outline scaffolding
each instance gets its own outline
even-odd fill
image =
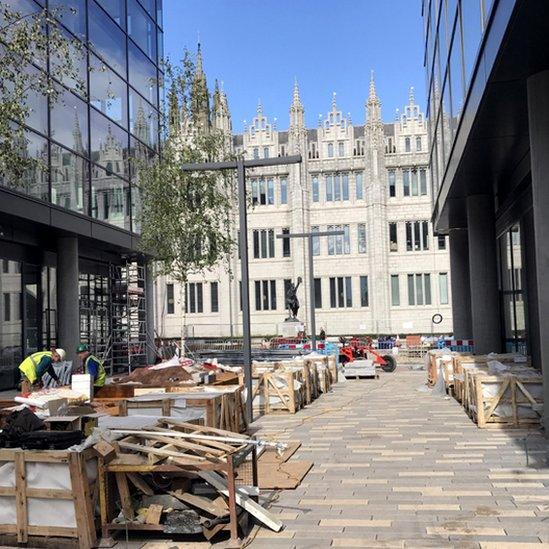
[[[111,351],[111,372],[126,371],[131,372],[134,368],[146,365],[147,330],[146,317],[145,266],[135,260],[127,259],[122,265],[110,265],[110,275],[111,339],[110,343]]]
[[[103,361],[107,369],[111,363],[110,349],[111,329],[109,304],[110,296],[109,281],[106,275],[80,273],[79,277],[80,293],[80,342],[88,345],[91,351]]]

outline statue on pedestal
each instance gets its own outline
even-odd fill
[[[289,312],[289,316],[285,321],[298,321],[297,316],[300,304],[297,295],[297,290],[302,281],[301,277],[298,277],[297,284],[290,282],[286,294],[285,305]]]

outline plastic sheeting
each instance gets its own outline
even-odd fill
[[[75,528],[77,526],[73,500],[34,498],[27,498],[28,524],[34,526],[45,526]],[[26,482],[28,488],[72,490],[69,468],[69,463],[26,462]],[[0,525],[15,525],[17,518],[15,497],[3,496],[0,499]],[[14,462],[0,462],[0,487],[15,487],[15,469]],[[89,482],[94,482],[97,476],[97,460],[90,460],[85,464]]]

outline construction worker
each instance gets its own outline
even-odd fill
[[[89,347],[85,344],[80,344],[76,351],[83,364],[84,373],[92,375],[93,381],[94,388],[99,388],[105,386],[106,373],[102,361],[90,353]]]
[[[37,352],[32,354],[25,358],[19,366],[22,380],[22,392],[26,393],[30,391],[31,386],[40,382],[44,374],[47,373],[58,383],[59,379],[53,367],[53,362],[61,362],[65,360],[66,353],[63,349],[59,348],[48,351]]]

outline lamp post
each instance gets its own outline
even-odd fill
[[[312,232],[296,233],[278,234],[277,238],[285,239],[294,238],[303,238],[308,240],[309,287],[310,317],[310,322],[311,342],[313,351],[317,351],[316,338],[315,302],[314,274],[313,253],[313,237],[344,235],[344,230],[336,230],[334,231]]]
[[[242,293],[243,349],[243,359],[245,386],[247,391],[246,408],[246,419],[250,424],[253,420],[253,408],[252,397],[253,391],[252,382],[251,359],[250,299],[249,290],[249,272],[248,249],[247,222],[246,175],[246,168],[277,166],[301,163],[302,159],[301,155],[295,155],[286,157],[245,160],[241,157],[236,160],[230,161],[211,162],[187,164],[181,166],[182,171],[210,171],[237,170],[238,198],[239,202],[240,254]]]

